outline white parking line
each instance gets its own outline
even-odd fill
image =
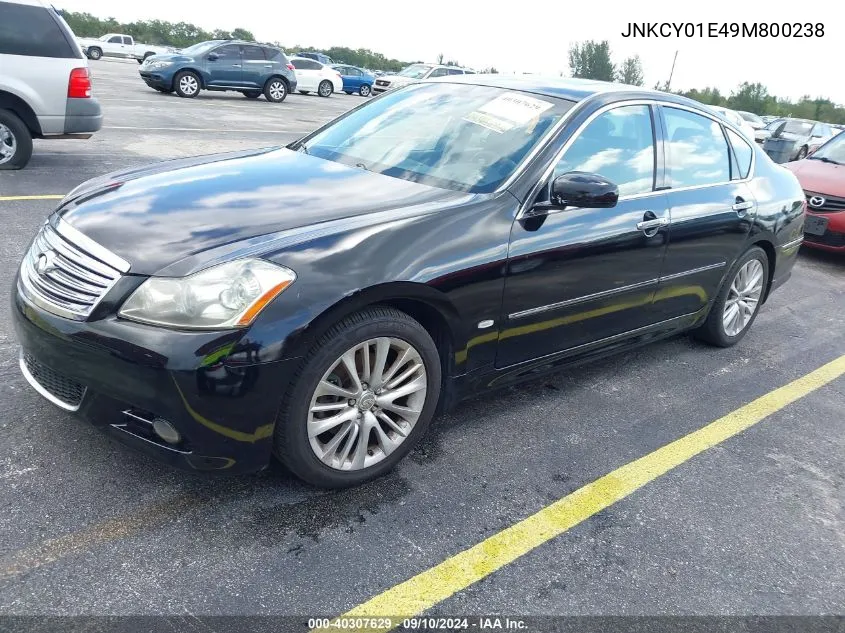
[[[281,134],[296,135],[302,132],[277,130],[259,129],[236,129],[220,128],[160,127],[136,126],[103,126],[102,129],[123,130],[163,131],[192,132],[210,132],[217,133],[221,132],[240,133],[271,134]]]

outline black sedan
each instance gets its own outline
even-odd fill
[[[39,231],[21,265],[12,299],[22,371],[33,388],[57,406],[78,413],[122,441],[174,465],[203,470],[249,471],[264,468],[274,454],[296,474],[318,486],[356,485],[391,469],[425,433],[435,413],[472,394],[535,378],[542,372],[687,331],[712,344],[729,347],[744,337],[769,294],[789,277],[802,239],[805,198],[796,178],[706,107],[677,96],[595,82],[476,75],[415,84],[370,101],[289,146],[167,162],[91,180],[70,193]]]

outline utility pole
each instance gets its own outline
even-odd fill
[[[677,60],[678,50],[676,50],[673,60],[673,63],[671,69],[669,78],[666,85],[665,92],[669,92],[672,79],[674,71],[676,60]]]

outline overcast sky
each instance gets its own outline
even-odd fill
[[[568,73],[568,45],[586,39],[609,39],[615,63],[632,54],[641,55],[647,87],[668,78],[675,50],[679,51],[671,88],[715,86],[727,94],[743,81],[762,82],[775,95],[797,99],[805,94],[828,97],[840,104],[845,103],[845,82],[841,78],[844,27],[837,18],[839,4],[828,0],[790,3],[765,0],[710,0],[706,2],[610,0],[582,1],[522,0],[508,3],[472,2],[433,0],[417,3],[374,0],[323,0],[316,2],[275,2],[271,0],[240,0],[234,3],[211,0],[144,0],[138,3],[121,0],[53,0],[56,7],[127,21],[150,19],[191,22],[206,29],[245,27],[261,41],[278,41],[289,47],[297,43],[318,47],[341,46],[371,49],[397,59],[435,61],[439,52],[468,66],[479,68],[493,66],[503,72]],[[710,38],[706,37],[622,38],[630,22],[703,22],[706,34],[708,23],[803,22],[823,23],[824,38]]]

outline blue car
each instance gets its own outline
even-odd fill
[[[374,75],[363,69],[349,65],[339,64],[331,66],[340,73],[343,81],[343,91],[349,94],[357,93],[364,97],[369,96],[375,79]]]
[[[139,69],[140,76],[148,86],[164,93],[174,92],[182,98],[195,98],[202,90],[225,91],[239,91],[248,98],[255,99],[263,94],[267,100],[276,103],[282,102],[290,92],[296,90],[297,82],[293,67],[282,50],[274,47],[236,40],[211,40],[194,45],[177,53],[151,56],[146,59]]]

